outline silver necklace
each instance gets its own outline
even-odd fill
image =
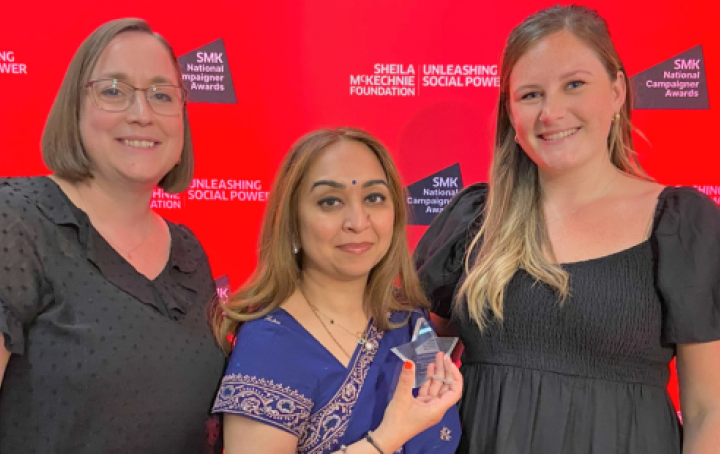
[[[128,260],[132,260],[132,254],[140,248],[145,242],[149,236],[151,228],[150,229],[152,218],[153,218],[152,214],[149,216],[145,226],[145,232],[143,237],[140,242],[129,250],[124,250],[115,243],[110,241],[109,237],[104,236],[93,224],[93,226],[108,244],[122,256]],[[80,198],[84,207],[80,208],[87,214],[87,205],[81,192],[76,189],[76,192]],[[88,217],[89,220],[89,214]]]
[[[149,236],[150,232],[150,227],[152,216],[148,219],[145,230],[145,234],[142,240],[133,248],[128,251],[123,253],[124,252],[120,251],[122,255],[124,255],[128,260],[132,259],[132,253],[139,249],[145,242]]]

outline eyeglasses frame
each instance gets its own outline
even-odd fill
[[[176,116],[182,114],[187,103],[188,95],[187,89],[183,86],[179,86],[171,84],[153,84],[146,88],[139,88],[120,80],[112,78],[102,78],[100,79],[94,79],[87,82],[84,88],[89,88],[91,92],[91,96],[96,107],[102,110],[112,112],[123,112],[130,108],[136,100],[136,92],[141,91],[145,92],[145,98],[151,110],[156,114],[163,116]],[[101,107],[95,93],[92,89],[93,85],[99,82],[103,82],[106,81],[113,81],[113,84],[122,83],[132,88],[133,89],[133,93],[129,103],[124,109],[118,110],[109,110]],[[179,112],[176,114],[165,114],[157,112],[149,101],[147,95],[148,91],[157,87],[171,87],[180,89],[182,100],[182,105]]]

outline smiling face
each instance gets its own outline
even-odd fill
[[[394,210],[386,175],[382,166],[373,152],[366,145],[350,140],[342,140],[324,149],[308,170],[299,188],[298,206],[300,246],[303,252],[302,271],[316,273],[331,279],[346,281],[367,278],[370,272],[382,259],[389,249],[393,234]]]
[[[621,110],[625,96],[625,79],[620,71],[613,82],[598,56],[591,48],[568,31],[563,30],[545,37],[529,49],[517,62],[512,70],[509,81],[508,109],[520,145],[541,171],[560,172],[602,159],[608,159],[607,139],[614,115]]]
[[[143,92],[135,92],[135,99],[127,110],[119,112],[103,110],[96,106],[89,88],[84,91],[79,123],[83,144],[92,163],[93,179],[153,187],[166,175],[179,160],[183,145],[183,114],[165,116],[156,114],[150,107]],[[114,38],[103,51],[89,79],[116,79],[139,88],[146,88],[155,84],[180,85],[168,50],[153,35],[137,32],[125,32]]]

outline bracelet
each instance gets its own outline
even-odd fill
[[[372,445],[379,453],[380,454],[385,454],[372,437],[372,432],[370,431],[369,430],[365,437],[366,441]]]

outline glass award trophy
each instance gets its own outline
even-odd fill
[[[410,342],[391,349],[402,361],[412,361],[415,365],[415,388],[420,387],[427,379],[427,370],[429,365],[435,363],[435,358],[438,352],[442,352],[448,355],[452,352],[458,340],[457,337],[450,338],[442,337],[437,337],[429,322],[424,318],[419,318],[416,323],[411,342]]]

